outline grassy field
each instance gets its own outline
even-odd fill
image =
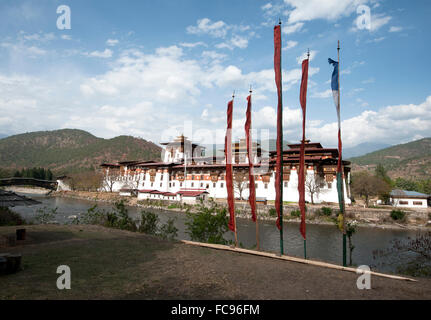
[[[409,282],[372,277],[372,290],[358,290],[356,286],[357,275],[349,273],[243,254],[222,251],[186,245],[178,242],[170,242],[146,235],[94,226],[70,226],[36,225],[27,227],[27,240],[12,247],[0,247],[1,252],[20,252],[23,257],[23,270],[15,274],[0,276],[0,299],[431,299],[431,279],[422,279],[418,282]],[[59,265],[68,265],[71,269],[71,290],[58,290],[56,286],[57,277],[56,270]],[[16,227],[0,227],[0,236],[14,234]]]

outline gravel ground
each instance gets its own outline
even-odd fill
[[[110,229],[94,226],[27,226],[27,240],[12,247],[1,247],[0,252],[19,252],[23,254],[23,270],[15,274],[0,276],[0,299],[256,299],[260,300],[309,299],[431,299],[431,279],[421,279],[417,282],[411,282],[381,278],[372,276],[371,281],[372,290],[358,290],[356,284],[358,274],[239,253],[192,246],[177,242],[170,242],[142,234]],[[69,265],[72,271],[72,290],[57,290],[55,285],[57,277],[56,267],[62,264]],[[0,236],[14,233],[17,227],[0,227]]]

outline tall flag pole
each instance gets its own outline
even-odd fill
[[[233,105],[235,94],[235,92],[232,96],[232,100],[228,102],[227,111],[227,129],[225,139],[225,149],[226,171],[226,184],[228,200],[228,205],[230,216],[228,226],[231,231],[234,232],[235,238],[235,245],[237,248],[238,244],[237,233],[235,211],[234,194],[232,164],[232,125]]]
[[[344,197],[343,175],[342,156],[342,149],[341,128],[340,105],[340,41],[338,41],[338,45],[337,49],[338,55],[338,62],[328,58],[328,62],[334,66],[334,72],[333,70],[331,85],[332,89],[337,112],[338,122],[338,150],[339,154],[337,168],[337,187],[340,212],[342,216],[343,228],[343,266],[347,266],[347,257],[346,234],[346,229]]]
[[[249,97],[248,95],[247,100],[247,105],[246,118],[245,129],[247,150],[247,154],[249,166],[249,201],[251,209],[252,219],[256,224],[256,246],[258,251],[260,250],[259,237],[259,230],[257,217],[256,210],[256,198],[255,181],[254,176],[252,147],[251,128],[251,124],[252,120],[251,118],[252,96],[252,90],[250,85]]]
[[[300,231],[302,236],[304,240],[304,258],[307,259],[306,248],[306,223],[305,200],[305,136],[306,114],[306,99],[307,95],[308,75],[309,59],[310,55],[309,50],[307,54],[307,59],[303,60],[302,65],[302,76],[300,94],[300,102],[302,110],[303,116],[302,129],[303,133],[301,142],[300,153],[299,170],[298,181],[299,203],[300,210],[301,214],[301,218]]]
[[[276,194],[275,205],[278,217],[276,224],[280,232],[280,254],[284,255],[283,236],[283,116],[282,93],[282,73],[281,54],[282,50],[281,33],[281,19],[278,25],[274,27],[274,46],[275,50],[274,57],[275,83],[276,82],[278,97],[277,122],[277,149],[276,172],[276,177],[275,186]]]

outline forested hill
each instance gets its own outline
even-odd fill
[[[366,169],[373,169],[379,164],[383,165],[391,178],[395,178],[400,177],[410,179],[428,179],[431,175],[431,138],[425,138],[420,140],[414,141],[406,144],[402,144],[367,154],[363,156],[349,159],[354,165],[353,169],[356,171]]]
[[[61,129],[63,130],[34,132],[16,135],[0,139],[0,169],[11,171],[22,168],[26,168],[41,167],[50,169],[56,174],[66,174],[96,168],[103,162],[111,162],[129,160],[159,160],[161,155],[161,148],[153,143],[142,139],[129,136],[120,136],[110,139],[99,138],[85,131],[73,129]]]

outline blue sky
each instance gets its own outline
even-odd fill
[[[192,123],[194,140],[211,135],[219,140],[224,137],[226,104],[235,89],[234,126],[236,138],[242,137],[246,106],[245,99],[251,84],[253,88],[253,126],[258,130],[269,130],[269,135],[274,137],[276,99],[273,68],[273,26],[280,16],[283,22],[283,51],[285,126],[285,138],[290,141],[299,140],[301,116],[299,108],[300,57],[310,48],[311,54],[307,115],[307,137],[328,146],[336,146],[336,114],[329,83],[332,67],[326,62],[329,57],[336,59],[337,40],[341,40],[341,95],[344,145],[350,147],[365,142],[396,144],[431,136],[431,89],[429,75],[431,69],[429,36],[431,9],[430,1],[374,0],[296,0],[260,1],[256,0],[206,1],[191,0],[173,1],[1,1],[0,7],[0,133],[8,134],[64,128],[80,128],[107,139],[122,134],[139,136],[157,143],[185,130],[184,123]],[[71,30],[57,30],[58,5],[68,5],[71,10]],[[370,9],[370,25],[364,29],[357,29],[358,9],[362,4]]]

